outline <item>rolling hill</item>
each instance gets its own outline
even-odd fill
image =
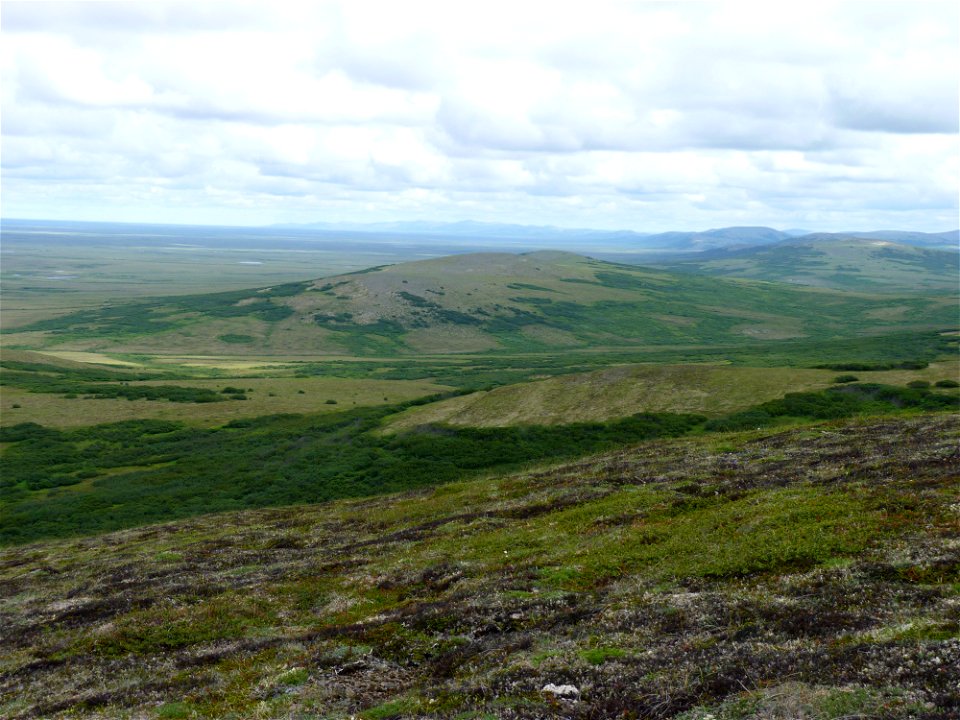
[[[647,236],[642,240],[645,247],[685,252],[703,251],[712,249],[763,245],[779,242],[791,237],[788,233],[761,226],[747,226],[722,228],[700,231],[671,231]]]
[[[479,253],[385,266],[336,276],[245,291],[171,297],[105,306],[27,325],[7,334],[7,347],[106,350],[117,352],[183,352],[217,354],[288,353],[346,354],[359,356],[500,351],[530,352],[588,348],[715,345],[799,338],[825,339],[911,328],[933,329],[955,325],[955,303],[946,297],[883,297],[744,280],[714,278],[600,261],[569,253],[544,251],[524,254]]]
[[[728,277],[736,277],[857,291],[890,292],[918,291],[923,292],[957,292],[960,255],[956,252],[916,247],[887,240],[825,234],[814,234],[769,245],[729,250],[723,249],[704,252],[666,262],[659,266],[672,270]]]
[[[955,230],[933,233],[891,230],[880,230],[876,231],[861,231],[831,234],[838,237],[851,236],[864,238],[886,240],[902,244],[941,249],[956,250],[960,241],[960,230]]]
[[[786,392],[821,390],[835,383],[837,370],[776,367],[762,368],[707,364],[641,364],[615,366],[592,372],[570,374],[533,381],[506,385],[489,390],[465,394],[410,408],[386,421],[387,432],[401,432],[430,424],[472,427],[499,427],[527,424],[560,424],[574,422],[606,421],[640,412],[698,413],[710,417],[741,410],[757,403],[780,397]],[[956,362],[940,361],[915,370],[857,371],[858,380],[901,385],[918,380],[932,382],[959,376]]]

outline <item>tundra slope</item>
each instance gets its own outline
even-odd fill
[[[717,364],[651,364],[636,365],[622,364],[589,373],[563,375],[535,381],[501,386],[489,391],[480,391],[410,408],[386,421],[387,432],[399,432],[430,423],[477,427],[499,427],[522,424],[559,424],[588,421],[604,421],[629,415],[638,411],[692,413],[715,417],[781,397],[785,392],[821,390],[835,383],[838,372],[824,369],[774,367],[767,368],[739,367]],[[941,360],[921,369],[858,372],[858,379],[903,386],[912,381],[936,382],[941,379],[960,376],[960,363]]]
[[[887,240],[824,234],[812,234],[770,245],[735,249],[721,249],[674,257],[658,264],[667,269],[724,277],[736,277],[865,292],[890,293],[918,292],[929,293],[956,293],[960,256],[956,251],[916,247]]]
[[[960,537],[957,505],[960,421],[954,414],[932,414],[655,442],[561,466],[373,499],[203,517],[91,538],[43,543],[0,551],[3,645],[0,669],[0,714],[12,718],[293,717],[368,718],[718,718],[959,717]],[[564,697],[542,690],[550,684],[577,688]]]
[[[524,254],[484,253],[405,263],[321,279],[235,292],[174,297],[106,306],[20,327],[7,337],[7,347],[229,355],[333,353],[360,356],[495,352],[519,353],[579,349],[735,345],[800,338],[817,341],[910,330],[937,330],[955,325],[955,297],[927,295],[871,295],[746,280],[705,277],[605,262],[567,253],[547,251]]]

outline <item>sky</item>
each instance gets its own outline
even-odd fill
[[[0,199],[2,217],[239,225],[283,223],[466,220],[655,232],[746,225],[817,230],[892,229],[943,231],[960,227],[958,206],[960,49],[958,4],[933,2],[535,2],[395,2],[217,2],[4,2],[0,3]]]

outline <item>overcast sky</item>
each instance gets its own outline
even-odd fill
[[[958,228],[958,84],[960,77],[957,4],[928,2],[525,2],[235,2],[2,2],[2,215],[6,217],[246,225],[310,221],[470,220],[653,231],[750,224],[822,230],[894,228],[938,231]]]

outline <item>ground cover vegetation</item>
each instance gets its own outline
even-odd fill
[[[935,382],[958,376],[956,369],[943,361],[956,355],[958,336],[929,330],[821,342],[799,341],[708,347],[656,347],[625,350],[589,349],[559,353],[425,355],[416,357],[350,358],[329,355],[320,361],[300,356],[221,356],[124,354],[111,356],[87,352],[38,353],[4,349],[0,369],[0,426],[29,421],[58,428],[142,418],[182,421],[194,425],[215,426],[237,419],[282,413],[307,413],[409,400],[450,390],[481,391],[512,384],[489,398],[479,394],[421,408],[413,414],[455,424],[494,425],[508,421],[538,423],[609,419],[643,410],[713,414],[732,411],[792,391],[824,388],[835,375],[827,370],[853,368],[869,371],[862,380],[896,385],[919,379]],[[165,400],[95,398],[84,384],[110,381],[112,395],[120,395],[114,388],[168,385],[210,390],[221,400],[227,386],[243,387],[246,402],[172,403]],[[554,386],[521,383],[556,376]],[[460,403],[470,406],[458,415],[449,412]]]
[[[717,250],[675,256],[659,265],[674,270],[700,274],[749,278],[842,289],[887,293],[901,291],[937,293],[955,291],[957,274],[960,270],[960,253],[912,246],[879,239],[814,234],[765,246]]]
[[[179,421],[194,425],[218,426],[234,420],[271,414],[329,411],[344,406],[365,406],[404,401],[451,389],[428,381],[321,377],[296,377],[292,371],[272,366],[226,371],[217,368],[173,366],[140,357],[124,361],[128,366],[112,367],[67,361],[38,353],[7,351],[0,363],[0,426],[31,422],[59,428],[89,425],[93,422],[123,421],[148,418]]]
[[[465,389],[477,390],[549,376],[591,371],[612,366],[641,363],[673,364],[688,363],[726,363],[742,367],[780,367],[834,369],[921,369],[937,358],[956,356],[960,337],[940,331],[906,332],[902,331],[874,336],[817,341],[803,340],[727,345],[648,347],[619,350],[601,347],[580,352],[506,353],[488,353],[464,357],[445,355],[410,358],[347,359],[327,358],[322,362],[300,362],[291,366],[299,377],[379,378],[386,379],[430,379],[439,384]]]
[[[96,399],[113,398],[160,400],[202,403],[224,401],[227,397],[207,388],[188,387],[177,385],[131,385],[130,382],[161,379],[165,375],[156,373],[123,372],[107,369],[88,368],[80,369],[69,367],[11,360],[0,360],[0,386],[12,386],[36,393],[58,394],[74,398],[81,395]],[[231,399],[246,399],[243,389],[229,394]]]
[[[801,338],[823,341],[908,330],[931,330],[955,324],[955,301],[944,294],[878,295],[796,287],[782,284],[689,275],[594,260],[569,253],[537,252],[520,255],[489,253],[457,256],[376,268],[317,280],[203,295],[186,295],[107,305],[18,326],[8,333],[7,345],[141,352],[192,348],[194,352],[246,353],[250,344],[273,354],[298,351],[362,356],[499,351],[506,353],[541,352],[561,348],[739,345]]]
[[[402,404],[314,415],[287,415],[237,420],[218,428],[197,428],[167,421],[139,420],[62,431],[28,422],[0,429],[0,442],[11,444],[5,449],[0,542],[13,543],[72,534],[98,532],[213,511],[319,501],[396,491],[454,480],[465,474],[575,456],[649,438],[678,436],[692,432],[759,427],[785,421],[843,418],[865,413],[960,409],[957,392],[947,389],[851,383],[816,392],[795,393],[711,420],[696,414],[640,413],[604,422],[477,428],[430,424],[400,433],[382,434],[383,421],[406,408]],[[422,405],[441,398],[434,397],[411,402]],[[210,462],[214,456],[229,462]]]
[[[744,409],[764,401],[777,399],[787,392],[820,391],[834,384],[860,381],[890,385],[905,385],[911,382],[950,383],[952,377],[960,377],[960,364],[942,359],[931,362],[890,363],[911,366],[841,375],[826,369],[787,367],[749,367],[727,363],[663,363],[615,364],[592,372],[555,375],[536,380],[498,386],[493,389],[461,394],[452,398],[415,407],[387,420],[387,430],[398,431],[427,423],[443,423],[461,426],[495,427],[517,424],[559,424],[577,421],[603,421],[631,414],[640,409],[652,412],[700,413],[713,418]]]
[[[958,416],[944,413],[855,420],[656,440],[568,463],[409,491],[399,495],[202,517],[90,537],[0,549],[0,595],[4,650],[0,674],[0,713],[9,718],[537,718],[946,718],[960,713],[955,669],[959,663],[960,529],[957,525]]]

